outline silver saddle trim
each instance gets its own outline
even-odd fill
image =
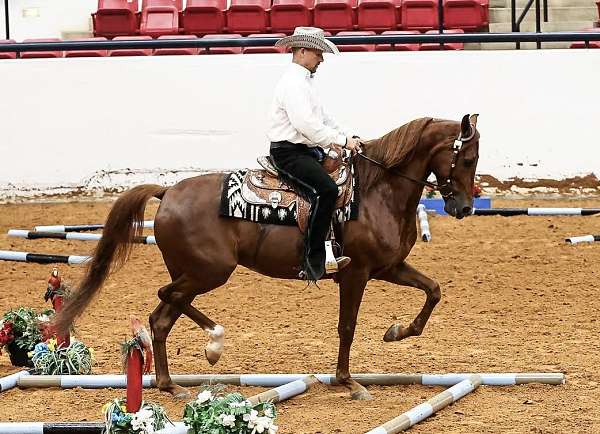
[[[275,177],[278,177],[278,173],[271,161],[270,157],[266,156],[259,156],[257,159],[258,164],[263,168],[271,175]]]

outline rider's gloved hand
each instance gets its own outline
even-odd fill
[[[348,149],[354,153],[362,151],[361,150],[360,145],[361,145],[360,141],[358,138],[352,137],[347,137],[347,140],[345,146],[342,146],[346,149]]]

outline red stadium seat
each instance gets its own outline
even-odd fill
[[[419,43],[413,43],[411,44],[377,44],[375,47],[375,51],[419,51]],[[392,35],[415,34],[421,34],[417,31],[386,31],[381,34],[384,35]]]
[[[440,50],[441,48],[439,43],[426,43],[420,45],[419,50],[422,51],[433,51]],[[464,50],[464,43],[446,43],[442,45],[444,50]],[[464,33],[463,29],[449,29],[444,31],[444,33],[451,34]],[[427,34],[439,34],[439,30],[433,30],[425,32]]]
[[[108,55],[108,50],[104,49],[97,50],[79,50],[65,51],[65,57],[104,57]],[[76,41],[104,41],[108,40],[104,37],[96,37],[92,38],[79,39]]]
[[[132,48],[130,49],[123,49],[109,50],[108,55],[111,56],[147,56],[152,55],[152,48]],[[114,41],[123,40],[152,40],[151,36],[131,36],[129,37],[116,37],[113,39]]]
[[[438,13],[437,0],[403,0],[401,7],[401,28],[405,30],[421,30],[421,31],[434,29],[439,27],[438,22]]]
[[[400,10],[401,0],[358,0],[357,16],[358,28],[361,30],[368,30],[378,32],[392,30],[396,29],[400,23]]]
[[[270,0],[232,0],[227,14],[227,27],[229,32],[245,35],[256,33],[267,33],[269,25],[268,13],[270,6]]]
[[[218,34],[223,32],[225,27],[225,14],[227,7],[227,0],[187,0],[186,8],[183,13],[183,25],[184,33],[189,34],[194,34],[200,36],[207,34]]]
[[[199,54],[200,48],[158,48],[154,50],[153,56],[154,55],[195,55]],[[193,35],[166,35],[158,37],[159,40],[168,39],[197,39],[197,36]]]
[[[163,35],[173,35],[179,33],[179,12],[181,8],[182,0],[172,1],[174,0],[144,0],[142,7],[140,29],[139,34],[155,37]]]
[[[243,47],[243,53],[246,54],[273,53],[286,53],[286,47],[265,46],[263,47]],[[274,37],[281,38],[287,35],[284,33],[273,33],[269,34],[252,34],[247,37],[249,38]]]
[[[280,32],[290,34],[294,31],[295,27],[302,26],[313,26],[312,10],[314,7],[314,0],[273,0],[270,15],[271,28],[273,32]]]
[[[208,49],[204,49],[199,52],[199,54],[242,54],[242,47],[237,47],[233,46],[231,47],[212,47]],[[201,39],[233,39],[242,38],[242,34],[216,34],[212,35],[206,35]]]
[[[98,11],[92,14],[93,26],[94,30],[93,32],[94,36],[112,38],[116,36],[136,35],[139,23],[136,14],[139,7],[138,0],[98,0]]]
[[[360,45],[336,45],[340,52],[362,52],[375,51],[375,44],[362,44]],[[377,34],[373,31],[344,31],[339,33],[335,36],[371,36]]]
[[[465,30],[477,30],[488,24],[485,21],[486,14],[484,8],[480,0],[444,0],[444,26],[450,28],[457,28]]]
[[[315,4],[314,8],[313,17],[314,26],[334,33],[342,31],[346,31],[353,30],[356,22],[355,13],[357,6],[357,0],[315,0]]]
[[[29,52],[20,52],[20,58],[62,58],[65,52],[62,51],[33,51]],[[24,43],[43,42],[63,42],[58,38],[35,38],[33,39],[26,39],[23,41]]]
[[[0,59],[16,59],[17,55],[16,56],[16,52],[0,52]],[[10,39],[8,40],[4,39],[0,39],[0,44],[10,44],[15,43],[15,40]]]
[[[571,44],[569,48],[578,49],[582,49],[587,48],[585,42],[583,41],[578,41]],[[600,41],[589,41],[589,48],[593,48],[596,49],[600,48]],[[600,32],[600,28],[588,28],[581,31],[588,32]]]

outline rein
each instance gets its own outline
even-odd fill
[[[450,173],[444,184],[440,184],[424,180],[414,178],[385,165],[381,162],[373,159],[363,154],[362,151],[357,153],[358,156],[387,171],[393,172],[396,175],[423,186],[429,187],[440,192],[441,195],[444,199],[453,197],[452,184],[452,175],[458,159],[458,155],[463,145],[474,137],[476,129],[471,124],[471,130],[469,136],[463,138],[461,132],[452,145],[453,156],[450,165]]]

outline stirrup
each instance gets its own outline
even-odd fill
[[[333,252],[332,240],[325,241],[326,260],[325,261],[325,274],[331,274],[336,273],[345,267],[351,262],[351,258],[345,256],[341,256],[336,258]]]

